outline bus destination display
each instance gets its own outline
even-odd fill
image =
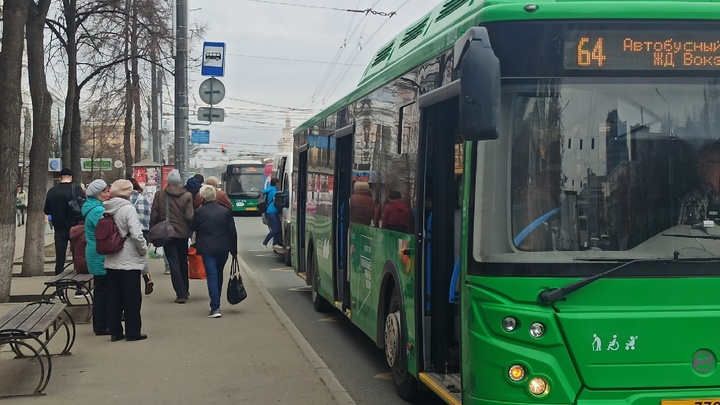
[[[653,30],[629,30],[625,31],[607,30],[584,30],[566,32],[564,47],[564,68],[568,70],[717,70],[720,66],[720,32],[702,31],[684,31],[680,32]]]

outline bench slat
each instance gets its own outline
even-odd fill
[[[61,303],[32,303],[25,306],[17,307],[12,310],[0,319],[0,332],[13,329],[22,330],[35,335],[39,335],[46,331],[60,315],[64,309],[66,305]]]

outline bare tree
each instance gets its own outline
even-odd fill
[[[0,53],[0,98],[0,165],[6,178],[17,179],[20,140],[18,135],[21,131],[22,101],[21,93],[22,59],[24,44],[23,38],[28,7],[28,0],[4,0],[3,8],[2,47]],[[15,247],[15,216],[13,210],[4,208],[0,213],[0,302],[8,302],[10,297],[10,290]],[[15,187],[14,181],[0,182],[0,206],[7,207],[12,207],[14,203]]]
[[[39,0],[37,4],[32,0],[26,0],[28,4],[28,11],[26,25],[28,68],[28,73],[33,111],[33,118],[32,143],[29,156],[31,164],[29,177],[27,223],[21,276],[38,276],[43,274],[44,266],[44,219],[43,206],[46,187],[45,181],[47,174],[45,163],[50,150],[52,97],[48,91],[45,72],[44,37],[44,26],[51,0]]]

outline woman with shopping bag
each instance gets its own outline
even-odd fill
[[[223,287],[223,270],[229,254],[236,258],[237,254],[237,233],[231,211],[215,202],[216,194],[215,186],[205,185],[200,188],[199,194],[203,200],[203,204],[195,212],[191,227],[196,236],[195,247],[204,264],[210,300],[210,307],[209,318],[221,318],[220,305],[221,292]]]

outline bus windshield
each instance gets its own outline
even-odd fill
[[[262,171],[260,171],[253,173],[228,173],[226,180],[226,192],[230,198],[257,198],[260,196],[264,183],[264,175]]]
[[[624,252],[621,257],[672,257],[674,251],[685,257],[706,257],[720,254],[720,146],[720,84],[717,78],[566,78],[505,81],[503,89],[503,121],[510,133],[512,144],[510,171],[511,238],[516,249],[524,252],[587,251],[602,258],[605,252]]]

